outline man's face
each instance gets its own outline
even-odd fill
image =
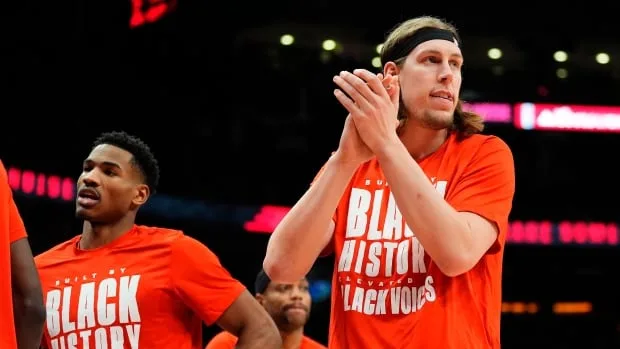
[[[461,69],[463,62],[461,51],[456,43],[438,39],[424,42],[415,48],[407,57],[399,72],[398,76],[401,87],[401,108],[405,108],[404,112],[409,116],[409,121],[417,122],[425,127],[438,130],[450,127],[453,123],[453,116],[458,100],[462,80]]]
[[[272,317],[281,331],[291,331],[304,326],[309,318],[311,305],[311,297],[309,291],[309,283],[305,278],[293,284],[286,284],[271,282],[264,293],[256,295],[258,300]]]
[[[112,145],[102,144],[93,149],[83,164],[83,170],[77,182],[76,217],[95,223],[113,223],[144,202],[148,196],[148,188],[143,182],[140,172],[132,163],[132,154],[127,151]]]

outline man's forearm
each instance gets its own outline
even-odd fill
[[[37,349],[40,347],[43,330],[43,326],[45,321],[45,309],[41,296],[34,296],[24,297],[14,293],[13,295],[14,313],[14,317],[18,349]]]
[[[453,265],[461,260],[461,256],[471,249],[470,247],[472,236],[467,233],[467,227],[459,218],[457,213],[436,191],[422,170],[409,154],[401,142],[385,145],[384,151],[377,155],[395,200],[406,222],[415,233],[420,242],[442,271],[449,271]]]
[[[334,156],[328,160],[323,172],[312,186],[285,216],[275,229],[270,238],[267,248],[264,264],[265,271],[273,281],[289,283],[295,282],[308,273],[321,251],[331,239],[330,223],[342,196],[346,189],[357,167],[340,163]]]
[[[282,342],[280,334],[274,323],[266,323],[264,324],[258,324],[246,326],[239,332],[238,341],[235,347],[237,349],[280,349],[282,345]]]

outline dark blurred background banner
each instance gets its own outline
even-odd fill
[[[6,9],[4,69],[0,80],[4,86],[2,135],[0,139],[0,157],[10,169],[9,175],[36,254],[79,233],[79,223],[73,218],[75,181],[93,140],[100,132],[120,129],[136,134],[150,144],[161,164],[161,188],[139,216],[140,223],[178,228],[208,244],[237,278],[250,285],[262,262],[269,233],[304,191],[338,142],[346,113],[332,96],[332,76],[343,69],[364,68],[377,71],[377,48],[388,31],[401,20],[424,14],[446,17],[461,30],[465,60],[462,96],[470,109],[486,115],[488,132],[507,141],[515,156],[517,187],[505,260],[503,348],[615,348],[619,347],[618,261],[618,176],[614,153],[620,146],[620,32],[612,6],[581,4],[551,11],[524,3],[497,3],[477,10],[474,4],[451,5],[403,2],[393,4],[319,1],[248,3],[160,0],[135,0],[127,2],[11,2]],[[329,313],[329,288],[333,259],[329,257],[318,260],[311,276],[315,303],[308,334],[325,343]],[[206,329],[205,339],[217,331],[214,327]]]

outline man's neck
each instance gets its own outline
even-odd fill
[[[93,249],[106,245],[128,232],[134,226],[134,217],[129,215],[112,224],[102,224],[92,223],[84,220],[81,238],[79,243],[79,247],[84,250]]]
[[[400,138],[408,151],[416,161],[423,159],[437,151],[446,140],[448,136],[448,129],[436,130],[428,128],[408,120],[400,133]]]
[[[281,331],[282,343],[282,349],[298,349],[301,347],[301,343],[303,338],[303,327],[290,332]]]

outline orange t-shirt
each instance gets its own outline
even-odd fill
[[[35,258],[43,288],[47,312],[47,318],[44,330],[44,346],[50,349],[75,348],[121,348],[130,349],[147,348],[202,349],[202,321],[211,326],[246,288],[232,277],[208,248],[196,240],[185,235],[180,231],[136,225],[128,232],[108,245],[93,250],[80,250],[78,246],[79,236],[60,244]]]
[[[212,338],[206,346],[205,349],[234,349],[237,342],[237,337],[230,333],[225,331],[222,331]],[[326,347],[319,343],[304,335],[299,349],[326,349]]]
[[[26,237],[26,233],[24,225],[12,196],[12,191],[9,185],[7,171],[0,160],[0,327],[2,330],[2,335],[0,335],[0,348],[12,349],[17,347],[13,311],[11,277],[11,267],[10,246],[13,242]]]
[[[455,210],[473,212],[495,223],[499,228],[499,235],[495,244],[472,270],[456,277],[449,277],[443,274],[429,256],[405,222],[390,192],[390,188],[376,158],[362,165],[354,175],[334,215],[335,227],[334,237],[328,249],[335,251],[329,342],[329,349],[424,348],[461,349],[500,348],[501,284],[504,244],[514,192],[515,180],[513,156],[507,145],[497,137],[477,135],[461,140],[452,134],[437,151],[418,163],[439,193]]]

